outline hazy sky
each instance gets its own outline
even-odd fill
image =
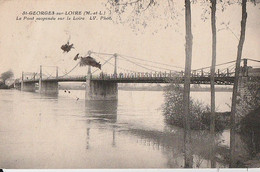
[[[179,14],[178,19],[178,25],[176,25],[176,20],[170,20],[168,16],[164,18],[165,13],[158,6],[159,10],[151,10],[155,13],[160,13],[161,19],[147,21],[147,27],[138,32],[131,29],[128,24],[117,24],[112,21],[25,21],[17,21],[15,16],[21,16],[22,11],[66,11],[75,10],[79,11],[94,10],[104,10],[105,8],[103,3],[107,0],[85,0],[71,1],[65,0],[61,1],[57,0],[26,0],[22,1],[16,0],[0,0],[0,73],[10,69],[14,71],[16,77],[20,77],[22,71],[35,72],[39,70],[40,64],[45,65],[58,65],[62,71],[69,70],[77,63],[71,59],[78,53],[85,55],[90,50],[98,52],[118,53],[148,60],[156,61],[183,67],[185,62],[185,49],[184,4],[184,0],[174,4]],[[211,65],[211,28],[209,19],[204,22],[200,19],[203,9],[200,3],[196,4],[192,4],[192,18],[193,50],[192,69]],[[246,32],[246,38],[242,57],[246,57],[260,60],[260,19],[260,12],[259,5],[255,7],[248,2],[248,16]],[[228,61],[235,60],[236,56],[238,41],[236,37],[232,34],[230,30],[222,30],[217,33],[217,63],[222,63]],[[224,12],[217,10],[217,29],[224,28],[219,24],[222,22],[230,22],[229,28],[239,37],[241,16],[241,7],[237,5],[228,6]],[[66,43],[69,37],[76,49],[66,54],[60,48],[62,44]],[[119,61],[119,66],[131,69],[131,66]],[[81,74],[85,72],[85,69],[81,68],[72,74]],[[174,26],[164,28],[168,23]],[[50,68],[48,72],[52,72],[56,70]],[[150,13],[146,13],[145,17],[149,16]],[[111,70],[114,67],[109,66]]]

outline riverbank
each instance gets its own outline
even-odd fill
[[[259,153],[255,156],[257,157],[252,158],[254,159],[249,160],[244,163],[245,165],[245,167],[250,168],[260,168],[260,153]]]

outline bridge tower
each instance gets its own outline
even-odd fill
[[[115,52],[114,56],[115,60],[114,69],[114,77],[117,77],[117,54]]]
[[[39,80],[39,93],[41,93],[42,87],[42,65],[40,65],[40,69]]]
[[[35,92],[35,83],[33,82],[24,82],[26,81],[24,75],[25,75],[23,71],[22,73],[22,77],[21,86],[21,91]]]
[[[255,91],[258,89],[260,89],[260,85],[259,80],[252,80],[251,77],[254,76],[260,76],[259,73],[255,72],[253,68],[248,67],[247,63],[248,59],[243,59],[243,65],[240,69],[239,81],[238,86],[238,91],[241,98],[244,99],[250,100],[252,97],[252,92],[256,92],[254,93],[259,94],[259,93]],[[248,88],[253,86],[251,85],[258,85],[258,87],[256,86],[253,88],[250,89]]]
[[[58,66],[56,66],[56,79],[58,79]]]
[[[88,70],[86,78],[86,86],[85,95],[85,99],[88,100],[90,99],[92,94],[91,83],[91,75],[92,77],[91,70],[91,66],[88,66]]]
[[[247,59],[243,59],[243,67],[241,67],[240,71],[238,87],[238,91],[241,97],[241,98],[245,98],[249,95],[247,93],[248,91],[247,85],[248,79],[248,72]]]
[[[56,67],[56,78],[54,78],[47,80],[49,79],[44,80],[42,74],[42,65],[40,66],[40,70],[39,87],[39,93],[44,94],[58,94],[59,90],[58,85],[58,67]]]
[[[21,81],[22,79],[21,84],[21,91],[24,91],[24,72],[22,70],[22,76]]]

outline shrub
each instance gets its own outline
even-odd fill
[[[183,93],[183,88],[178,84],[171,84],[171,85],[167,87],[164,93],[165,102],[163,106],[163,113],[165,117],[165,122],[168,124],[173,125],[184,128],[184,114]],[[196,130],[209,130],[210,126],[210,106],[206,105],[199,101],[195,101],[195,100],[191,98],[190,101],[190,112],[191,118],[190,125],[191,129]],[[227,125],[228,127],[229,125],[229,120],[228,120],[230,113],[226,112],[224,113],[216,113],[216,119],[215,126],[216,131],[223,131]]]
[[[252,157],[256,156],[260,151],[260,132],[259,128],[260,124],[260,106],[257,107],[259,108],[257,108],[246,115],[242,118],[241,123],[240,132],[242,139],[246,144],[247,145],[247,149],[249,153]]]

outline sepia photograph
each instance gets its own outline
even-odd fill
[[[260,168],[260,0],[23,0],[0,0],[0,169],[7,169],[159,169],[201,169]]]

